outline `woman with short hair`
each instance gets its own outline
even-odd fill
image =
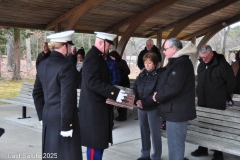
[[[159,80],[160,80],[163,70],[162,68],[157,69],[158,59],[156,54],[154,53],[146,53],[143,58],[145,68],[143,70],[139,75],[137,78],[133,88],[135,93],[135,104],[137,105],[138,109],[138,113],[140,128],[142,145],[141,156],[138,160],[160,160],[161,158],[162,151],[161,132],[160,134],[161,119],[157,116],[156,116],[158,105],[158,103],[153,101],[152,97],[154,93]],[[152,137],[153,153],[150,158],[151,143],[150,136]]]

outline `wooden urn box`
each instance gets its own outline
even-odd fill
[[[127,95],[126,98],[125,96],[121,103],[117,102],[116,101],[109,98],[106,101],[107,104],[113,105],[119,107],[127,108],[129,109],[133,109],[134,103],[135,95],[133,90],[129,88],[118,86],[115,85],[115,87],[119,88],[120,89],[125,91]]]

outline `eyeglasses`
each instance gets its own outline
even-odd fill
[[[201,59],[205,59],[210,58],[208,57],[212,54],[210,52],[208,55],[204,57],[200,57]]]
[[[170,48],[172,48],[172,45],[171,47],[165,48],[164,47],[164,51],[166,51]]]

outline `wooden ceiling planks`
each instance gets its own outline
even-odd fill
[[[62,0],[54,1],[32,0],[33,1],[25,0],[16,0],[16,1],[0,0],[0,25],[5,26],[20,27],[24,28],[53,30],[54,26],[59,23],[62,29],[65,29],[71,21],[71,10],[72,10],[82,3],[89,0]],[[149,8],[161,2],[167,1],[169,0],[153,0],[149,1],[143,0],[103,0],[103,1],[90,9],[80,17],[77,17],[77,21],[75,23],[75,30],[79,32],[92,33],[96,30],[101,31],[109,31],[107,32],[117,31],[122,35],[126,32],[129,25],[135,21],[135,18]],[[183,19],[208,7],[228,0],[179,0],[169,6],[153,14],[148,18],[133,31],[132,35],[138,35],[142,37],[150,36],[152,37],[156,37],[157,32],[162,32],[163,38],[169,35],[170,31],[169,30],[179,25]],[[208,27],[221,22],[239,14],[240,0],[227,6],[204,17],[200,18],[186,26],[179,34],[178,37],[186,37],[195,33],[200,32]],[[79,14],[81,11],[75,13]]]

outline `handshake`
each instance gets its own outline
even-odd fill
[[[126,95],[127,97],[127,93],[125,91],[121,90],[120,91],[117,97],[116,102],[117,102],[121,103],[123,100]]]

